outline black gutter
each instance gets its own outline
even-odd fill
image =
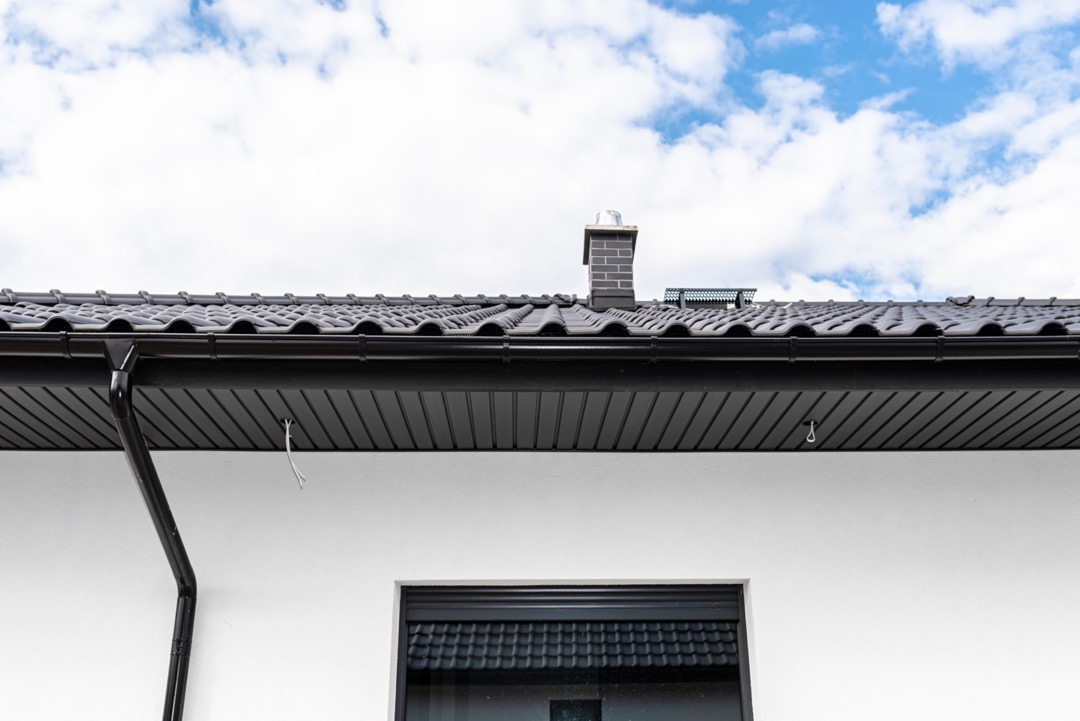
[[[147,447],[132,406],[132,373],[138,360],[138,353],[134,343],[113,343],[106,348],[112,369],[109,397],[112,415],[122,443],[125,454],[165,552],[177,585],[177,601],[172,645],[163,717],[164,721],[178,721],[182,718],[193,630],[197,590],[196,578]]]
[[[121,341],[136,348],[139,357],[167,360],[190,359],[416,361],[489,361],[506,363],[539,361],[666,362],[676,361],[723,362],[884,361],[1077,360],[1080,356],[1080,336],[934,337],[779,337],[775,338],[573,337],[521,337],[346,335],[278,335],[94,333],[12,332],[0,333],[0,356],[27,357],[101,358],[108,343]]]

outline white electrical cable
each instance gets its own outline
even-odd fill
[[[813,444],[816,440],[815,431],[815,421],[809,421],[810,429],[809,433],[806,438],[806,442]]]
[[[284,419],[285,431],[285,447],[287,456],[292,470],[299,484],[300,489],[303,490],[304,485],[306,478],[296,465],[293,459],[291,451],[291,438],[290,427],[293,422],[291,419]]]

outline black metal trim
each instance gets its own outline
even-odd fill
[[[627,586],[578,586],[560,587],[540,586],[404,587],[403,594],[406,598],[406,622],[601,621],[717,620],[732,621],[739,619],[739,586]]]
[[[740,585],[696,584],[688,585],[539,586],[438,586],[404,585],[400,587],[400,602],[398,618],[398,653],[395,707],[395,721],[404,721],[405,715],[408,624],[420,622],[461,622],[618,621],[647,620],[651,621],[712,620],[737,622],[740,695],[743,721],[753,721],[746,625],[744,586]]]
[[[181,388],[340,389],[444,391],[642,390],[706,391],[715,390],[859,390],[1063,389],[1080,387],[1080,369],[1074,361],[969,361],[946,364],[889,362],[809,363],[802,364],[746,363],[729,364],[621,362],[570,365],[534,363],[493,366],[482,362],[438,363],[434,362],[386,363],[276,361],[184,362],[146,360],[141,363],[136,377],[141,387]],[[3,367],[0,363],[0,385],[5,385]]]
[[[740,653],[739,658],[740,694],[742,721],[753,721],[752,685],[751,680],[746,610],[745,586],[741,584],[738,588],[738,600],[740,616],[737,630]]]
[[[788,336],[739,338],[630,337],[445,337],[376,335],[365,337],[365,356],[368,361],[450,361],[531,362],[538,361],[609,362],[648,361],[655,357],[658,362],[688,361],[707,362],[897,361],[1072,360],[1080,358],[1080,336],[929,337],[801,337],[796,346]],[[10,331],[0,333],[0,356],[100,358],[107,344],[122,341],[136,346],[140,357],[168,360],[216,359],[221,360],[356,360],[356,335],[291,336],[195,334],[69,333]]]
[[[404,721],[406,700],[406,680],[408,637],[408,627],[406,619],[406,595],[407,586],[399,586],[398,622],[398,643],[395,685],[394,712],[394,721]]]
[[[196,578],[138,423],[132,404],[132,373],[139,356],[134,344],[109,344],[106,350],[113,369],[109,394],[111,412],[123,446],[124,452],[169,563],[177,585],[177,601],[163,716],[164,721],[178,721],[182,720],[193,632],[197,590]]]
[[[135,385],[144,388],[329,389],[466,390],[543,391],[659,390],[694,391],[774,390],[1055,390],[1080,388],[1080,374],[1075,360],[1024,361],[1020,360],[957,361],[950,363],[871,362],[775,363],[652,363],[648,361],[574,364],[517,363],[495,366],[485,362],[364,363],[357,360],[189,360],[183,362],[143,358],[135,372]],[[99,355],[96,359],[28,358],[0,358],[0,387],[109,387],[110,369]]]

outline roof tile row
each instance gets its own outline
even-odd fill
[[[410,624],[408,630],[407,664],[411,670],[505,670],[675,668],[737,666],[736,624],[729,622],[594,623],[563,623],[444,623]]]
[[[926,303],[805,302],[755,304],[743,309],[703,308],[681,310],[664,304],[641,305],[634,310],[595,311],[574,302],[441,304],[336,303],[262,304],[171,304],[39,303],[22,300],[6,305],[0,295],[0,331],[249,333],[262,334],[345,334],[563,336],[689,336],[694,337],[871,336],[1080,335],[1080,302],[1033,305]]]
[[[115,294],[100,290],[90,293],[68,293],[55,289],[45,292],[16,292],[9,288],[2,288],[0,292],[0,304],[32,303],[41,305],[88,304],[112,306],[121,305],[237,305],[245,306],[264,305],[294,306],[299,305],[364,305],[379,304],[395,306],[406,305],[430,306],[435,305],[461,306],[465,305],[528,304],[540,306],[551,304],[566,305],[577,302],[576,296],[563,294],[532,296],[525,294],[514,296],[503,294],[492,296],[481,294],[473,296],[439,296],[432,294],[425,296],[375,294],[371,296],[358,296],[354,294],[331,296],[326,294],[298,295],[287,293],[280,295],[266,295],[257,293],[235,295],[218,292],[213,294],[192,294],[182,291],[175,294],[152,294],[145,291]]]

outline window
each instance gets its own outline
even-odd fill
[[[410,586],[402,589],[397,708],[397,721],[733,721],[751,720],[742,591],[740,586],[685,585],[681,586],[451,587]]]

